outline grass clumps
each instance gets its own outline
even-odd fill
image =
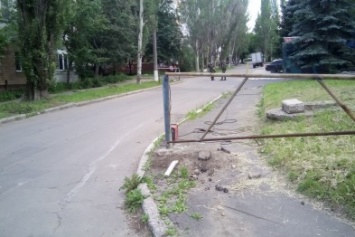
[[[127,178],[127,176],[124,180],[124,183],[120,190],[124,190],[126,195],[125,204],[126,207],[129,212],[134,212],[140,208],[145,198],[146,198],[138,187],[141,182],[142,184],[142,178],[136,174],[133,174],[131,178]]]
[[[187,199],[187,191],[192,188],[196,186],[196,182],[189,179],[189,173],[187,167],[182,166],[179,170],[175,171],[168,177],[156,177],[157,181],[165,182],[168,188],[160,191],[157,190],[154,195],[154,197],[158,204],[158,209],[161,216],[167,216],[171,213],[175,213],[179,214],[184,212],[188,210],[187,203],[186,205]]]
[[[355,159],[352,157],[355,152],[355,136],[350,135],[346,136],[316,137],[281,138],[277,139],[264,139],[262,151],[267,154],[268,162],[275,168],[285,173],[291,182],[296,185],[298,191],[312,198],[325,202],[331,209],[338,210],[347,215],[350,219],[355,220]],[[313,117],[280,122],[276,121],[265,121],[262,126],[262,134],[277,134],[323,132],[354,130],[355,126],[354,121],[342,110],[336,111],[332,110],[319,112]],[[316,81],[287,81],[287,82],[275,83],[266,86],[260,107],[260,111],[265,111],[269,109],[279,107],[283,99],[296,98],[305,102],[332,100],[326,92]],[[355,97],[353,93],[355,89],[355,81],[324,81],[337,97],[350,108],[354,108],[355,104]]]

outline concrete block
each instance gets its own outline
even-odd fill
[[[287,100],[283,100],[282,103],[282,110],[287,113],[290,114],[299,113],[303,113],[305,110],[305,106],[303,102],[297,99],[289,99]]]

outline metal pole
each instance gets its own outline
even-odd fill
[[[351,118],[354,122],[355,121],[355,117],[354,116],[348,107],[339,100],[325,84],[322,79],[323,78],[317,78],[317,80],[319,83],[328,93],[336,102]]]
[[[164,75],[163,84],[163,88],[162,86],[163,92],[163,103],[164,115],[165,133],[165,138],[167,149],[169,146],[169,142],[171,141],[171,137],[170,132],[171,134],[170,128],[171,130],[170,119],[170,92],[169,77],[168,75]]]
[[[263,135],[252,135],[248,136],[230,137],[209,138],[208,138],[201,140],[194,139],[188,140],[179,140],[168,142],[171,143],[183,143],[202,142],[206,142],[223,141],[240,140],[261,139],[267,139],[284,138],[305,137],[332,136],[351,135],[355,135],[355,131],[340,131],[336,132],[329,132],[309,133],[305,133],[285,134]]]
[[[245,78],[239,86],[232,95],[229,100],[224,106],[217,116],[206,131],[205,132],[200,139],[200,141],[202,141],[210,130],[215,124],[218,120],[222,114],[232,101],[234,98],[244,85],[248,79],[248,77],[245,77]]]

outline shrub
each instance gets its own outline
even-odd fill
[[[7,90],[5,91],[1,91],[0,94],[0,102],[3,102],[12,100],[21,98],[22,94],[23,96],[24,91],[22,90]]]

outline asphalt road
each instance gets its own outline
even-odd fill
[[[131,176],[136,170],[140,159],[147,146],[164,131],[162,96],[162,88],[156,88],[151,90],[111,100],[42,115],[6,124],[0,126],[0,236],[13,237],[83,236],[87,237],[110,236],[136,236],[135,232],[129,228],[122,206],[124,199],[124,193],[119,191],[125,177]],[[199,107],[217,97],[223,92],[234,90],[241,79],[230,79],[212,82],[207,78],[187,78],[171,86],[172,98],[172,114],[175,120],[182,118],[186,113]],[[244,67],[236,70],[246,72]],[[255,70],[250,68],[248,72]]]

